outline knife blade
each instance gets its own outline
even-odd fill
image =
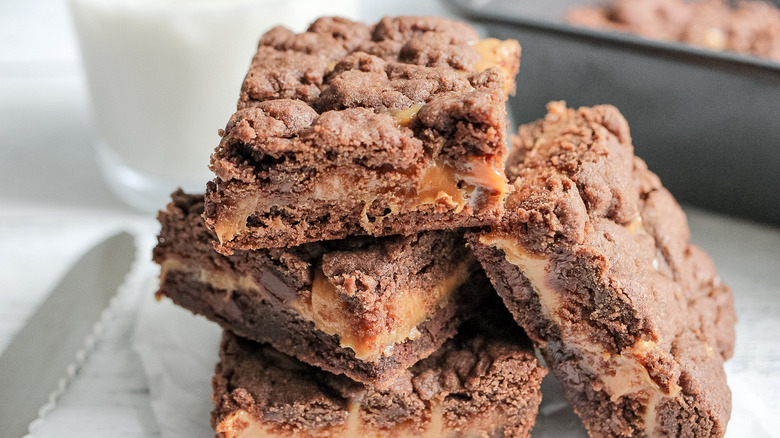
[[[0,358],[0,436],[14,438],[26,435],[30,423],[39,417],[39,411],[59,387],[67,383],[66,378],[73,374],[91,345],[87,340],[95,332],[101,316],[127,275],[135,258],[135,248],[133,237],[123,231],[105,240],[87,252],[68,272],[18,333],[13,338]]]

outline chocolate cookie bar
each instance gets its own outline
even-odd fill
[[[535,421],[541,397],[540,384],[546,370],[539,365],[525,336],[520,330],[500,334],[470,328],[448,342],[432,355],[407,370],[387,389],[375,389],[306,365],[267,346],[248,341],[226,332],[221,347],[221,359],[213,379],[215,409],[212,413],[212,424],[219,438],[281,437],[502,437],[527,437]],[[505,327],[513,326],[510,315],[505,315]]]
[[[339,239],[352,235],[411,235],[421,231],[493,224],[499,219],[507,186],[504,174],[506,115],[506,92],[514,90],[514,77],[519,67],[520,47],[516,41],[480,40],[476,32],[466,24],[433,17],[386,18],[372,27],[338,18],[319,18],[306,32],[299,35],[278,27],[264,35],[242,87],[238,110],[230,119],[210,163],[216,177],[207,187],[205,219],[218,238],[218,250],[226,254],[235,249],[291,247],[309,242]]]
[[[494,292],[477,261],[466,247],[462,233],[455,231],[433,231],[406,237],[361,238],[303,245],[297,248],[244,251],[238,250],[228,257],[218,253],[212,247],[214,235],[202,222],[203,196],[187,195],[179,191],[159,218],[162,228],[152,257],[161,267],[161,281],[158,296],[167,296],[177,304],[216,322],[243,337],[273,345],[278,350],[333,373],[342,373],[358,381],[377,386],[388,384],[411,365],[430,354],[455,333],[458,325],[472,312],[483,296]]]
[[[722,362],[733,354],[735,314],[731,290],[721,282],[708,255],[689,242],[689,231],[683,211],[641,159],[634,156],[628,125],[619,111],[610,105],[568,110],[563,102],[550,103],[545,119],[520,128],[506,171],[514,186],[501,223],[487,231],[469,234],[470,243],[504,302],[545,357],[555,376],[563,383],[567,397],[593,437],[666,436],[690,437],[723,436],[730,416],[730,395]]]

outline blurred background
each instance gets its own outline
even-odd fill
[[[524,123],[544,115],[545,102],[562,99],[574,107],[608,103],[617,106],[629,122],[636,154],[643,159],[681,203],[780,226],[780,50],[780,13],[773,2],[750,1],[618,0],[614,2],[586,0],[551,0],[543,2],[504,0],[444,0],[451,10],[482,25],[493,36],[520,40],[523,50],[517,96],[509,102],[515,120]],[[591,27],[573,26],[574,11],[580,11],[577,21]],[[597,3],[610,5],[605,11],[592,7]],[[640,33],[617,32],[615,29]]]
[[[514,124],[529,122],[543,115],[547,101],[562,99],[572,106],[609,103],[617,106],[629,120],[637,152],[682,203],[780,226],[780,62],[723,52],[715,52],[680,44],[647,40],[632,35],[608,33],[570,26],[562,20],[569,6],[593,3],[587,0],[555,0],[543,2],[519,2],[511,0],[375,1],[347,0],[349,14],[371,22],[385,15],[426,14],[464,17],[476,21],[486,35],[519,39],[523,48],[517,95],[509,101]],[[91,103],[81,54],[66,0],[6,0],[0,4],[0,155],[0,197],[5,207],[127,209],[101,178],[94,147],[99,140]],[[216,145],[218,138],[215,134],[206,143]],[[221,124],[208,129],[215,132]]]
[[[540,2],[445,0],[374,2],[354,0],[358,17],[372,22],[383,15],[430,14],[467,17],[480,23],[485,34],[520,40],[523,50],[517,95],[509,101],[515,123],[525,123],[544,115],[546,102],[562,98],[572,106],[609,103],[617,106],[629,120],[637,151],[681,202],[780,226],[780,62],[649,40],[626,34],[613,34],[568,26],[562,21],[567,7],[591,2],[571,0]],[[0,197],[6,207],[42,205],[69,208],[126,209],[100,178],[93,149],[97,136],[80,50],[65,0],[29,0],[0,2],[0,178]]]

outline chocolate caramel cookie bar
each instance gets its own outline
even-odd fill
[[[284,437],[397,437],[527,437],[535,421],[541,397],[540,384],[546,370],[540,366],[526,337],[521,331],[499,333],[470,328],[445,344],[430,357],[405,370],[387,389],[374,389],[304,364],[267,346],[248,341],[226,332],[221,345],[220,358],[213,381],[215,409],[212,413],[212,424],[220,438]],[[499,319],[507,327],[514,325],[509,314]]]
[[[244,251],[238,250],[228,257],[218,253],[212,247],[213,234],[202,221],[203,196],[187,195],[179,191],[159,218],[162,228],[152,257],[161,267],[161,282],[158,297],[167,296],[177,304],[216,322],[243,337],[269,343],[282,352],[331,372],[344,374],[358,381],[377,386],[388,384],[415,362],[429,355],[455,334],[457,326],[470,315],[483,296],[494,292],[476,260],[466,247],[462,234],[456,231],[433,231],[406,237],[361,238],[303,245],[297,248]]]
[[[235,249],[280,248],[356,235],[411,235],[425,230],[487,225],[498,221],[507,187],[504,173],[507,92],[514,92],[514,77],[519,67],[519,43],[479,38],[474,29],[463,23],[432,17],[386,18],[372,26],[337,18],[319,18],[305,33],[295,34],[279,26],[263,36],[242,88],[237,111],[229,121],[210,163],[216,177],[207,187],[205,219],[218,238],[218,250],[226,254]]]
[[[689,231],[684,213],[659,180],[633,152],[628,124],[618,110],[610,106],[570,109],[560,102],[550,104],[544,120],[521,127],[508,163],[508,175],[515,189],[506,202],[506,213],[500,224],[468,236],[473,248],[507,307],[543,354],[556,377],[563,383],[567,397],[593,437],[669,436],[702,437],[723,435],[730,416],[731,399],[722,363],[733,353],[735,313],[731,291],[719,278],[708,255],[689,242]]]

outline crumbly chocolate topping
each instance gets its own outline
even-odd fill
[[[354,108],[366,108],[378,114],[372,119],[337,119],[320,123],[340,130],[355,123],[355,132],[372,130],[375,123],[398,128],[389,111],[406,109],[416,104],[435,104],[425,109],[428,116],[410,126],[415,133],[405,133],[418,138],[423,131],[435,129],[440,136],[447,137],[446,129],[460,122],[503,126],[502,92],[505,80],[514,83],[514,78],[505,78],[495,66],[481,73],[472,68],[481,56],[473,47],[478,40],[478,34],[467,24],[434,17],[399,17],[384,19],[372,27],[340,18],[322,18],[313,23],[306,33],[295,34],[283,28],[275,28],[261,39],[259,48],[242,87],[239,109],[261,106],[265,102],[284,99],[308,103],[318,114]],[[262,143],[277,138],[290,140],[280,143],[296,150],[295,133],[264,129],[267,124],[253,124],[255,135]],[[479,111],[454,113],[436,110],[439,99],[460,101],[461,106],[476,106]],[[318,128],[310,125],[309,138],[300,140],[347,154],[326,138],[315,140]],[[486,145],[474,141],[466,146],[495,150],[502,146],[503,130],[498,130],[495,140]],[[279,158],[273,149],[266,150],[263,145],[245,141],[259,153]],[[218,163],[226,157],[217,152],[213,165],[218,176],[224,177]],[[240,111],[231,119],[256,118],[256,113]],[[340,139],[359,144],[361,139],[342,132]],[[309,111],[299,105],[284,105],[308,115]],[[234,136],[222,142],[221,150],[233,142]],[[234,129],[231,122],[226,130],[229,134]],[[399,166],[397,162],[388,159],[387,164]],[[385,148],[395,150],[392,143]],[[271,113],[264,116],[274,118]]]
[[[506,154],[506,91],[514,91],[514,76],[519,67],[519,45],[514,42],[480,46],[477,33],[466,24],[434,17],[388,17],[373,26],[338,18],[319,18],[305,33],[295,34],[279,26],[263,36],[243,85],[237,111],[230,119],[210,163],[217,178],[207,186],[205,218],[209,227],[217,231],[220,251],[288,246],[361,234],[411,234],[428,229],[449,229],[493,223],[501,211],[495,186],[473,192],[465,206],[453,201],[426,200],[421,207],[414,202],[415,191],[421,189],[425,169],[445,165],[467,180],[476,163],[500,162]],[[464,185],[460,179],[449,183]]]

